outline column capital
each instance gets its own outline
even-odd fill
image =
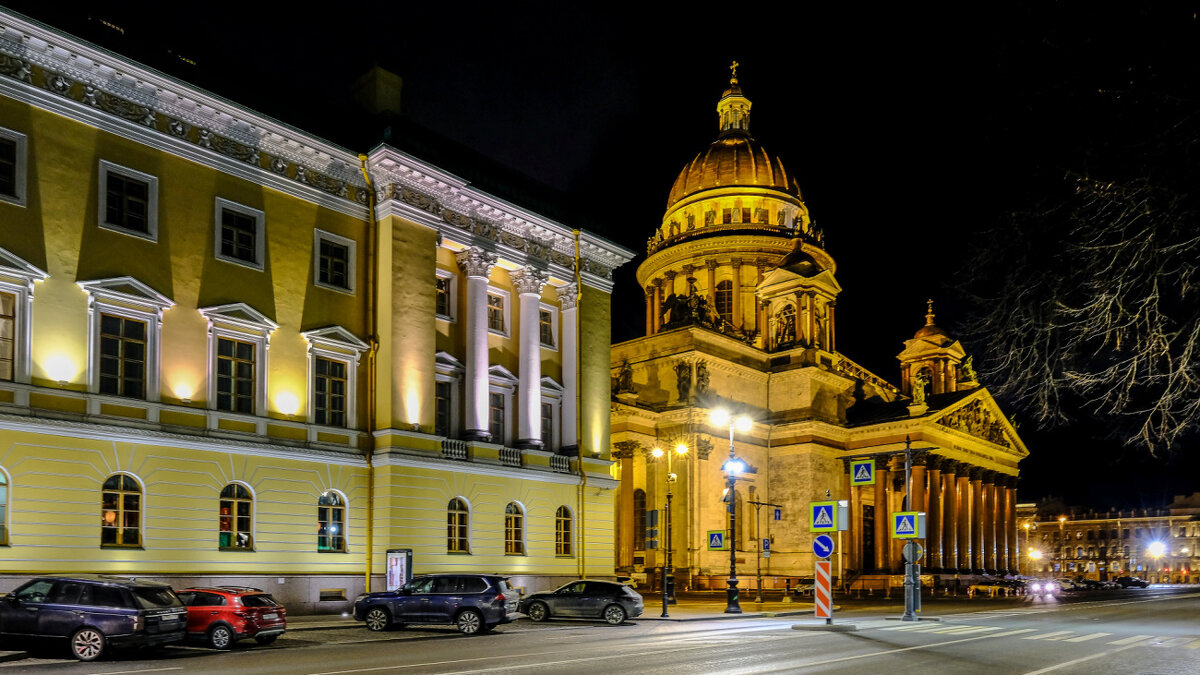
[[[709,258],[711,259],[705,259],[704,264],[705,268],[709,270],[714,270],[718,267],[718,263],[716,259]]]
[[[651,284],[656,288],[660,288],[664,285],[664,280],[660,278],[655,278],[651,280]]]
[[[635,452],[643,447],[639,441],[628,440],[618,441],[613,444],[614,448],[610,456],[614,459],[632,459]]]
[[[478,247],[471,247],[456,254],[456,260],[468,276],[488,278],[497,258],[494,254],[489,253]]]
[[[985,484],[989,484],[996,485],[999,474],[995,470],[987,470],[985,469],[982,473],[982,479]]]
[[[968,470],[968,474],[971,481],[978,481],[982,480],[984,469],[978,466],[969,466]]]
[[[731,265],[735,270],[740,268],[744,262],[740,259],[735,257],[731,261]]]
[[[920,466],[926,466],[928,461],[926,453],[920,453],[914,455],[911,460],[911,466],[915,467]]]
[[[546,272],[532,267],[524,267],[509,274],[519,295],[525,295],[530,294],[540,296],[548,278]]]
[[[673,281],[676,276],[677,276],[678,272],[672,270],[668,270],[663,272],[664,276],[668,282]]]
[[[576,307],[579,298],[578,285],[573,282],[556,288],[556,295],[560,305],[560,309],[565,311]],[[652,292],[648,287],[645,294],[650,295]]]
[[[945,458],[939,455],[931,454],[926,453],[926,463],[929,471],[940,471],[945,464]]]

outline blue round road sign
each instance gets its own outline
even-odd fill
[[[830,557],[834,549],[834,539],[828,535],[823,534],[814,538],[813,543],[813,550],[817,558],[823,559]]]

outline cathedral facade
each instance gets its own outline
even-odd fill
[[[931,303],[924,323],[898,354],[899,377],[894,381],[868,371],[837,349],[837,266],[812,219],[793,175],[749,133],[750,103],[735,76],[717,105],[720,131],[716,140],[685,166],[672,186],[661,225],[652,234],[636,277],[645,294],[646,336],[612,346],[612,433],[619,477],[616,561],[618,572],[653,578],[665,564],[669,539],[679,588],[725,588],[732,544],[742,588],[753,587],[756,569],[763,568],[764,586],[784,587],[790,578],[813,575],[814,557],[807,512],[810,501],[844,500],[849,508],[850,527],[838,535],[834,570],[843,582],[882,582],[903,568],[899,544],[888,532],[889,514],[902,510],[906,484],[901,451],[914,448],[910,510],[927,512],[925,571],[954,574],[1016,572],[1018,551],[1015,510],[1018,464],[1028,451],[994,400],[978,382],[963,346],[936,325]],[[733,456],[745,463],[734,488],[734,526],[731,532],[723,463]],[[749,416],[754,422],[745,433],[714,424],[711,413],[719,408]],[[874,484],[852,487],[851,459],[865,457],[874,463]],[[671,497],[670,524],[665,523],[668,492]]]

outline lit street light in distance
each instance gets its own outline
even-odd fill
[[[1166,549],[1165,544],[1159,541],[1155,541],[1148,546],[1147,551],[1150,555],[1157,558],[1165,555]]]

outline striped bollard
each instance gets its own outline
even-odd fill
[[[814,609],[815,618],[826,618],[826,624],[832,624],[831,564],[830,560],[819,560],[815,562]]]

